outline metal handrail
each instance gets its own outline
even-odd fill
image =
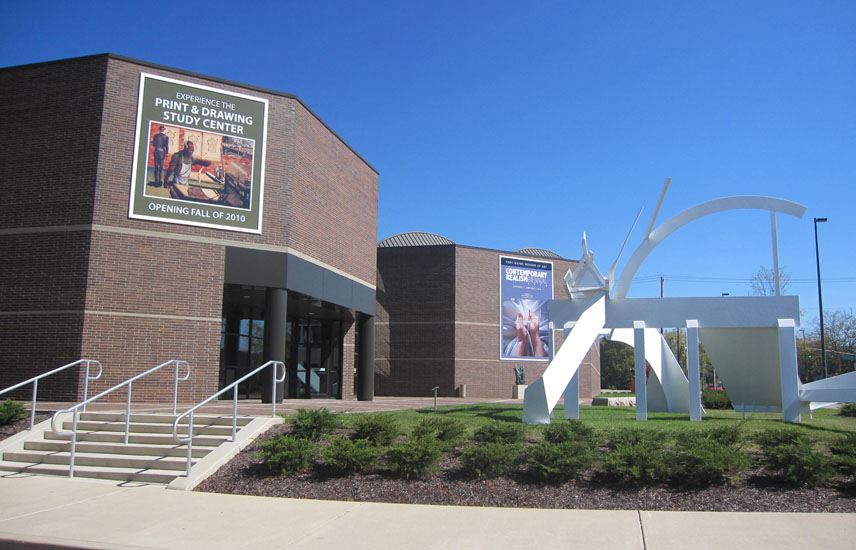
[[[193,421],[195,411],[231,389],[233,393],[233,412],[231,441],[235,442],[237,430],[237,389],[239,384],[269,366],[273,366],[272,371],[272,393],[271,397],[272,407],[272,416],[276,417],[276,383],[284,382],[286,374],[284,362],[271,360],[265,363],[249,373],[220,390],[178,416],[173,423],[173,437],[179,444],[187,444],[187,456],[186,477],[190,478],[193,437]],[[181,419],[189,415],[187,437],[183,438],[178,435],[178,427]],[[277,367],[282,367],[282,377],[277,377]]]
[[[85,363],[85,367],[86,371],[84,381],[84,399],[87,398],[89,380],[96,380],[102,375],[103,369],[99,361],[95,360],[81,359],[37,376],[0,391],[0,395],[31,383],[33,383],[33,389],[31,407],[30,430],[33,430],[36,410],[36,406],[38,387],[38,381],[41,379],[79,364]],[[95,377],[90,377],[90,366],[95,363],[99,369],[98,373]]]
[[[174,397],[173,406],[173,414],[176,414],[178,382],[188,380],[190,373],[190,368],[188,362],[181,360],[170,360],[135,376],[115,386],[81,402],[72,407],[58,411],[53,416],[51,420],[51,427],[53,432],[58,435],[71,435],[71,449],[69,477],[74,477],[74,467],[77,436],[77,429],[79,410],[82,406],[84,411],[87,404],[97,400],[104,396],[109,394],[122,387],[127,386],[128,388],[126,403],[124,444],[128,445],[130,428],[130,409],[132,394],[132,386],[133,382],[171,364],[175,365]],[[57,429],[56,422],[59,416],[64,413],[73,413],[72,432],[66,432]],[[179,369],[182,364],[187,368],[184,377],[179,377]]]

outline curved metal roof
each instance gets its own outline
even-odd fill
[[[397,234],[384,239],[378,243],[378,247],[400,247],[423,246],[454,245],[454,242],[442,236],[426,232],[415,231]]]
[[[539,248],[525,248],[523,249],[517,249],[514,253],[546,258],[555,259],[564,259],[556,253],[545,249]]]

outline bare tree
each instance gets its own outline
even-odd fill
[[[761,266],[756,274],[750,279],[751,294],[758,296],[775,296],[775,274],[774,269]],[[781,294],[784,296],[791,287],[791,276],[780,267],[779,272],[780,286]]]
[[[854,367],[854,360],[845,358],[845,356],[852,356],[856,351],[856,319],[852,309],[838,309],[831,311],[824,312],[825,338],[827,356],[828,372],[830,376],[852,371]],[[819,340],[819,325],[815,330],[816,336]]]

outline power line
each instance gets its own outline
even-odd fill
[[[662,276],[671,281],[694,283],[720,283],[724,282],[749,284],[754,278],[717,277],[680,275],[667,275],[645,276],[634,277],[633,281],[637,283],[642,283],[659,282]],[[856,283],[856,277],[824,277],[822,282],[833,284],[847,284]],[[815,284],[817,280],[816,278],[791,278],[790,284]]]

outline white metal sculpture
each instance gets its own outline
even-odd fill
[[[567,272],[564,281],[569,300],[553,300],[550,309],[550,320],[565,329],[565,339],[542,377],[529,386],[525,394],[523,421],[527,423],[549,423],[552,412],[561,397],[565,398],[566,418],[579,418],[577,371],[588,350],[601,334],[635,347],[636,407],[638,420],[646,420],[648,411],[688,413],[692,421],[702,420],[698,345],[702,340],[737,411],[745,412],[782,412],[786,422],[800,422],[802,412],[834,402],[856,400],[856,372],[804,385],[799,382],[796,357],[796,327],[799,323],[799,301],[797,297],[781,297],[778,275],[777,213],[801,218],[806,210],[804,206],[777,198],[754,196],[735,196],[708,201],[683,211],[654,229],[655,222],[670,182],[667,180],[644,238],[627,263],[618,282],[614,283],[617,258],[605,278],[596,266],[584,233],[582,243],[583,253],[576,270]],[[715,213],[740,209],[756,209],[770,212],[776,295],[767,297],[671,298],[627,299],[634,275],[646,258],[665,238],[692,221]],[[686,328],[688,337],[688,378],[684,373],[659,331],[661,327]]]

